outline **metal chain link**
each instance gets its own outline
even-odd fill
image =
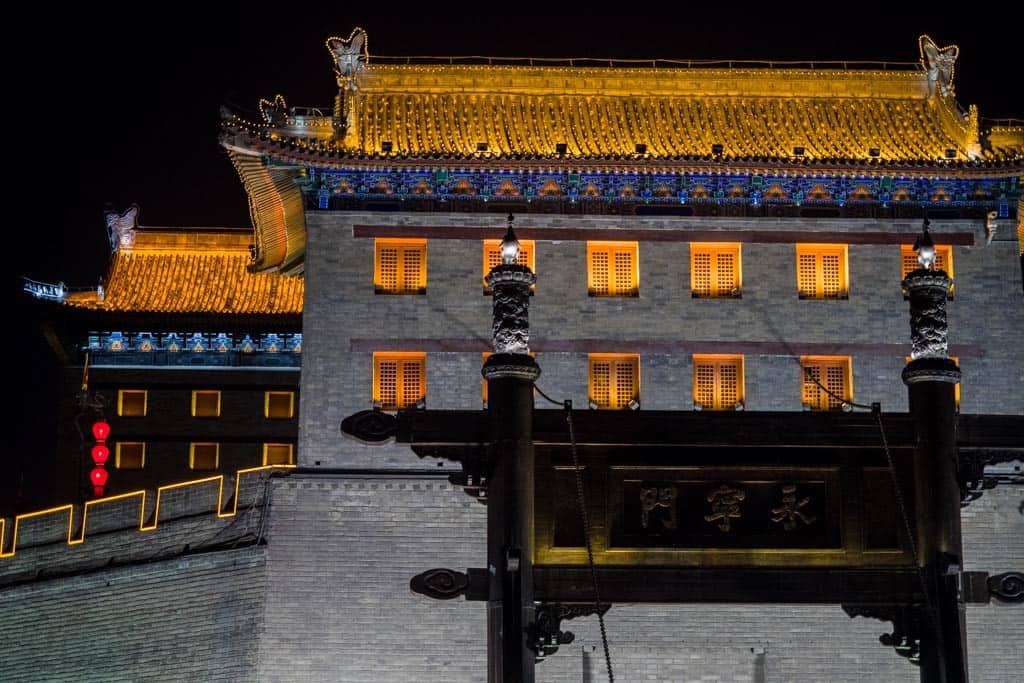
[[[571,401],[566,401],[564,405],[569,433],[572,457],[574,466],[577,495],[577,503],[582,521],[589,566],[595,598],[595,609],[598,619],[609,683],[614,683],[614,676],[604,618],[601,609],[602,605],[592,546],[589,516],[587,510],[581,469],[577,449],[572,418]]]

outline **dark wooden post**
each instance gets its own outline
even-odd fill
[[[965,614],[958,584],[962,566],[962,543],[957,463],[955,386],[961,377],[956,364],[948,358],[946,303],[952,280],[942,270],[934,270],[934,248],[928,235],[926,220],[923,236],[918,242],[920,268],[910,273],[902,283],[910,298],[912,345],[912,359],[901,374],[908,387],[910,412],[915,421],[916,441],[914,456],[915,485],[916,547],[917,561],[923,575],[926,595],[921,635],[921,681],[931,683],[959,683],[967,681]]]
[[[488,488],[488,559],[489,585],[488,614],[488,680],[492,683],[533,683],[535,655],[528,645],[527,633],[535,620],[533,580],[534,520],[533,384],[540,372],[528,349],[528,310],[530,287],[536,278],[529,268],[517,264],[518,246],[509,217],[509,229],[502,243],[503,264],[492,269],[486,280],[493,290],[493,355],[487,359],[481,372],[488,382],[488,408],[491,437],[491,471]]]

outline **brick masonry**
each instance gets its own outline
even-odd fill
[[[267,615],[261,647],[271,649],[275,655],[261,657],[261,681],[319,681],[414,680],[426,682],[485,681],[485,604],[456,600],[441,603],[409,593],[408,578],[430,567],[461,568],[484,565],[485,509],[442,480],[389,477],[362,479],[294,475],[276,484],[267,563]],[[918,681],[918,669],[878,642],[878,636],[891,630],[889,622],[847,617],[838,606],[728,605],[615,605],[606,619],[618,681],[861,682],[866,672],[879,682]],[[964,512],[967,568],[999,572],[1024,561],[1024,517],[1018,511],[1021,489],[1010,487],[993,489]],[[1009,645],[1024,638],[1020,607],[993,604],[968,607],[972,682],[1005,683],[1024,668],[1024,652]],[[578,638],[539,666],[538,681],[604,681],[604,664],[595,618],[564,623]]]
[[[742,251],[743,297],[737,300],[691,298],[688,242],[640,243],[640,297],[627,299],[591,298],[586,294],[586,244],[578,241],[541,241],[536,244],[537,291],[531,302],[531,331],[540,349],[545,341],[601,339],[603,350],[631,351],[629,340],[714,343],[727,354],[730,342],[862,344],[877,350],[852,354],[854,399],[862,404],[880,400],[885,411],[906,411],[906,390],[899,378],[909,346],[909,312],[900,290],[900,251],[897,245],[850,245],[849,250],[850,299],[841,301],[800,300],[796,294],[795,249],[791,244],[745,244]],[[371,406],[372,352],[352,341],[367,340],[458,339],[488,349],[491,300],[481,294],[482,250],[478,241],[428,239],[428,286],[426,295],[390,296],[373,293],[373,238],[352,238],[354,225],[476,226],[482,239],[501,236],[505,221],[496,215],[309,212],[299,462],[304,466],[402,469],[423,466],[399,447],[369,448],[341,441],[337,431],[342,417]],[[1024,414],[1024,346],[1019,343],[1024,316],[1017,242],[1012,237],[986,245],[983,221],[935,221],[933,232],[974,232],[975,246],[953,246],[957,296],[949,306],[950,341],[964,373],[961,410],[965,413]],[[612,239],[623,226],[656,230],[806,230],[811,242],[815,230],[901,233],[910,244],[921,227],[918,221],[780,219],[575,217],[530,215],[521,217],[522,227],[601,229]],[[439,409],[480,409],[480,351],[446,352],[427,352],[427,406]],[[796,355],[772,353],[745,356],[747,409],[752,410],[801,410],[800,373]],[[690,353],[642,354],[641,402],[644,409],[692,409],[692,361]],[[586,352],[538,352],[543,373],[538,383],[548,395],[587,404]],[[419,350],[413,341],[404,350]]]

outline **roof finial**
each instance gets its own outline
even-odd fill
[[[921,268],[927,270],[933,270],[935,265],[936,255],[934,244],[928,230],[930,222],[925,216],[922,226],[922,235],[918,237],[914,244],[914,248],[918,253],[918,262]]]

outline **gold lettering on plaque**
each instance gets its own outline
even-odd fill
[[[707,495],[706,500],[710,504],[712,513],[703,517],[708,522],[718,521],[718,528],[724,532],[729,532],[731,528],[731,520],[741,518],[740,503],[745,500],[746,494],[741,490],[732,488],[726,485],[722,485]]]
[[[668,517],[660,520],[665,529],[673,530],[677,528],[676,509],[677,490],[673,487],[666,487],[662,488],[652,487],[640,489],[641,511],[642,509],[641,520],[642,528],[647,529],[649,525],[650,513],[657,508],[664,508],[668,510]]]
[[[797,499],[796,486],[791,484],[782,486],[782,504],[778,507],[771,508],[773,522],[782,522],[783,530],[790,531],[796,528],[797,520],[802,521],[805,525],[809,525],[817,519],[813,516],[809,517],[799,510],[806,506],[811,500],[809,496]]]

